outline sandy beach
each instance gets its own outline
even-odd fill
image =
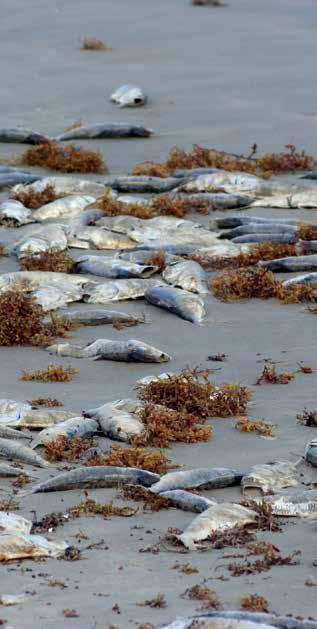
[[[194,144],[247,154],[255,141],[261,150],[281,151],[288,142],[316,154],[317,89],[311,72],[316,44],[317,6],[313,0],[265,0],[229,0],[226,8],[193,7],[188,0],[68,0],[28,0],[3,0],[0,27],[0,70],[2,79],[0,127],[23,125],[53,136],[77,119],[87,123],[104,121],[143,124],[155,130],[149,139],[80,141],[79,145],[101,150],[111,174],[128,173],[136,163],[147,159],[163,161],[173,144],[188,149]],[[119,398],[131,397],[134,382],[143,376],[190,367],[216,368],[211,380],[218,384],[234,381],[250,387],[254,396],[248,407],[249,416],[275,423],[277,438],[272,440],[234,430],[234,418],[210,420],[214,433],[211,442],[188,445],[179,443],[166,452],[171,460],[185,468],[232,466],[245,471],[255,464],[278,460],[298,461],[316,429],[298,424],[295,416],[305,408],[316,408],[316,321],[305,304],[283,305],[274,300],[221,303],[211,294],[206,297],[207,323],[197,327],[141,300],[111,304],[106,308],[147,314],[150,323],[118,331],[111,326],[83,327],[72,333],[71,343],[89,342],[97,338],[143,340],[171,354],[169,365],[132,364],[51,357],[41,348],[1,347],[0,397],[24,401],[43,396],[61,399],[64,409],[79,412]],[[274,544],[283,556],[301,550],[298,566],[274,567],[268,572],[233,578],[227,568],[239,547],[181,554],[163,545],[155,549],[169,527],[183,529],[194,516],[179,509],[144,513],[140,502],[138,512],[131,518],[82,517],[66,523],[46,537],[68,541],[82,550],[82,560],[73,562],[53,559],[40,562],[22,561],[0,566],[0,594],[29,593],[29,601],[14,607],[0,608],[0,615],[12,629],[49,629],[56,626],[95,629],[160,628],[177,617],[196,614],[201,602],[181,597],[185,590],[198,582],[215,590],[225,609],[239,609],[243,593],[264,594],[272,612],[317,617],[316,588],[304,584],[311,575],[316,581],[316,522],[288,519],[279,533],[259,533],[259,538]],[[85,498],[83,490],[34,495],[21,499],[19,514],[40,520],[45,514],[67,510]],[[50,362],[75,365],[79,372],[71,383],[30,383],[19,380],[22,371],[43,368]],[[150,97],[144,108],[120,110],[109,102],[109,96],[121,83],[140,83]],[[282,370],[295,372],[295,380],[286,386],[255,385],[265,359],[273,359]],[[105,52],[84,52],[80,49],[83,36],[101,37],[112,49]],[[103,503],[117,499],[117,489],[89,490],[89,496]],[[25,147],[14,144],[0,144],[1,158],[19,156]],[[0,242],[13,241],[31,227],[8,230],[0,227]],[[292,218],[308,222],[317,221],[317,210],[292,210]],[[256,208],[252,215],[288,218],[291,211]],[[158,610],[140,604],[162,592],[168,605]],[[240,499],[240,487],[217,490],[217,499]],[[0,258],[0,273],[19,269],[16,258]],[[11,482],[1,479],[0,500],[13,496]],[[304,481],[317,480],[316,468],[300,465]],[[218,211],[206,216],[188,216],[207,226],[211,218],[226,214]],[[188,576],[174,566],[189,563],[200,572]],[[208,354],[226,353],[227,359],[221,363],[208,362]],[[313,367],[313,374],[301,374],[298,364],[301,360]],[[76,609],[79,617],[69,619],[62,614],[65,608]],[[114,443],[98,436],[99,445],[106,450]],[[36,480],[48,477],[46,469],[33,472]],[[102,174],[87,177],[102,182]],[[74,258],[84,252],[71,249]],[[0,193],[1,200],[8,197],[7,191]],[[55,580],[65,585],[50,586]]]

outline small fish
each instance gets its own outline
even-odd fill
[[[250,490],[257,490],[264,494],[270,492],[278,492],[282,489],[288,487],[296,487],[298,484],[298,476],[296,466],[290,462],[287,461],[283,462],[278,461],[274,463],[254,465],[249,472],[243,476],[241,483],[243,493],[246,494],[250,493]]]
[[[75,230],[72,236],[68,240],[68,247],[84,248],[109,249],[109,250],[118,249],[133,249],[136,245],[135,241],[123,234],[117,233],[99,227],[87,226]]]
[[[35,220],[41,222],[49,219],[68,218],[79,214],[89,205],[96,201],[96,197],[85,195],[69,195],[64,197],[43,205],[38,209],[33,211],[32,215]]]
[[[56,309],[65,307],[69,303],[77,302],[82,300],[84,293],[83,288],[78,285],[63,281],[61,281],[59,285],[48,283],[36,289],[32,292],[32,296],[42,307],[44,311],[56,310]]]
[[[317,519],[317,490],[309,490],[307,491],[302,491],[292,494],[276,496],[268,496],[264,499],[269,503],[272,508],[272,512],[274,515],[286,517],[301,517],[311,519]]]
[[[0,174],[0,190],[3,190],[7,188],[13,188],[13,190],[19,185],[27,184],[31,184],[40,180],[38,175],[29,174],[22,171],[18,171],[16,172],[9,172]]]
[[[275,234],[277,235],[286,233],[287,234],[296,234],[297,230],[297,226],[293,226],[289,224],[269,223],[248,223],[248,224],[236,227],[231,230],[227,231],[221,233],[220,239],[227,239],[231,240],[239,236],[242,236],[250,234],[259,234],[257,233],[266,234]]]
[[[56,249],[63,252],[67,247],[67,237],[63,228],[58,225],[48,225],[44,227],[36,227],[34,231],[23,236],[10,247],[10,252],[16,255],[20,258],[26,256],[42,253],[50,249]]]
[[[283,272],[306,271],[317,270],[317,255],[292,256],[281,258],[273,260],[265,261],[260,261],[257,265],[272,271],[277,272]]]
[[[258,232],[260,233],[256,233],[240,236],[233,238],[231,242],[237,244],[252,243],[273,242],[280,243],[293,244],[297,241],[297,237],[292,232],[288,232],[279,234],[270,233],[272,234]]]
[[[175,537],[182,542],[184,546],[190,550],[197,550],[197,542],[204,540],[213,532],[222,532],[235,527],[242,527],[256,522],[258,515],[255,511],[238,504],[228,503],[214,504],[197,516],[194,519],[186,528],[182,534]]]
[[[66,411],[55,409],[45,410],[37,408],[33,409],[29,406],[20,416],[14,419],[12,418],[8,420],[7,424],[16,428],[32,430],[40,430],[64,421],[75,416],[77,414],[71,411]],[[5,417],[1,422],[1,423],[6,421]]]
[[[127,107],[136,107],[144,105],[147,101],[147,97],[143,90],[138,86],[130,84],[127,84],[120,87],[114,92],[110,95],[110,101],[116,103],[120,108]]]
[[[80,179],[75,177],[57,176],[52,176],[39,179],[29,185],[17,185],[13,188],[12,193],[13,196],[20,193],[41,192],[49,186],[53,186],[56,197],[64,197],[68,195],[90,195],[96,198],[104,194],[106,190],[105,185],[88,179]]]
[[[305,448],[304,457],[312,466],[317,467],[317,439],[312,440],[306,444]]]
[[[14,128],[0,128],[0,142],[19,143],[24,143],[34,145],[45,144],[50,142],[50,138],[44,135],[26,128],[20,127]]]
[[[79,417],[74,417],[51,427],[45,429],[40,432],[32,444],[32,448],[35,448],[41,445],[47,445],[62,436],[69,440],[79,437],[84,438],[92,435],[98,432],[99,426],[97,422],[92,419],[86,419],[81,416]]]
[[[25,477],[30,475],[24,470],[20,468],[10,466],[4,463],[0,463],[0,477],[5,478],[10,478],[19,477],[22,473]]]
[[[105,185],[110,187],[122,193],[163,193],[175,189],[179,184],[179,178],[173,177],[167,177],[165,178],[141,175],[122,175],[124,176],[110,177],[105,177]]]
[[[21,516],[13,513],[4,511],[0,511],[0,538],[3,533],[23,533],[27,534],[31,532],[32,526],[32,522]]]
[[[145,299],[150,303],[154,305],[167,310],[178,316],[195,324],[201,324],[203,321],[206,314],[203,301],[199,296],[179,288],[160,286],[156,286],[147,289],[144,295]]]
[[[19,200],[8,199],[0,204],[0,221],[5,223],[5,221],[14,221],[17,226],[28,224],[34,222],[34,220],[32,217],[32,213],[30,209],[25,207]]]
[[[213,499],[209,499],[199,495],[192,493],[188,491],[177,489],[159,493],[161,496],[169,499],[173,504],[175,506],[185,511],[189,511],[199,513],[201,513],[217,502]]]
[[[128,441],[131,437],[140,435],[144,430],[144,426],[136,413],[144,407],[139,401],[131,399],[124,399],[112,402],[108,402],[97,408],[84,411],[84,416],[93,418],[98,421],[103,432],[107,437],[121,441]]]
[[[75,263],[75,270],[80,273],[82,272],[104,277],[124,279],[127,278],[144,278],[152,276],[159,268],[152,265],[140,265],[129,261],[124,262],[119,259],[113,259],[102,256],[97,256],[87,255],[77,259]]]
[[[2,425],[0,421],[0,438],[9,439],[29,439],[33,438],[29,435],[13,428],[6,426]]]
[[[85,488],[105,488],[116,487],[121,484],[139,484],[148,487],[159,480],[159,475],[139,468],[104,466],[93,466],[89,467],[83,466],[58,474],[51,478],[35,485],[21,495],[26,495],[30,493],[40,493],[54,491],[61,491]]]
[[[79,139],[92,139],[138,137],[144,138],[152,136],[153,131],[150,129],[139,125],[135,125],[124,123],[98,123],[79,127],[63,133],[55,138],[56,140],[61,141]]]
[[[174,472],[170,472],[162,476],[158,483],[157,483],[150,489],[155,493],[160,494],[160,493],[176,489],[200,488],[201,489],[216,489],[240,484],[243,474],[234,469],[228,468],[200,468],[190,470]]]
[[[57,542],[49,541],[43,537],[38,535],[9,533],[7,534],[0,535],[0,561],[5,561],[21,559],[36,559],[42,557],[59,557],[63,555],[69,546],[66,542],[61,541]]]
[[[181,262],[173,263],[166,266],[162,274],[162,278],[169,284],[173,286],[179,287],[193,293],[204,294],[209,293],[207,278],[207,275],[201,265],[193,261],[183,261]]]
[[[283,281],[283,286],[286,286],[300,284],[310,284],[314,285],[317,284],[317,272],[313,272],[311,273],[305,274]]]
[[[40,456],[35,453],[31,448],[23,445],[13,440],[0,438],[0,457],[5,458],[11,460],[17,460],[27,464],[42,467],[48,467],[51,465]]]
[[[91,288],[89,286],[85,291],[84,301],[89,303],[106,304],[116,301],[121,301],[131,299],[136,299],[144,296],[149,289],[156,287],[162,283],[160,280],[150,279],[131,278],[129,279],[121,279],[107,282]]]
[[[144,315],[140,314],[125,313],[113,310],[97,309],[86,310],[80,311],[67,311],[59,313],[66,317],[69,322],[92,326],[119,323],[144,323],[145,319]]]

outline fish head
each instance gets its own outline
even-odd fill
[[[136,86],[127,86],[119,92],[118,90],[117,96],[114,97],[115,102],[121,107],[134,107],[141,106],[145,104],[146,98],[144,94],[140,88]]]

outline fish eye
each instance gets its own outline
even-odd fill
[[[142,98],[138,97],[136,97],[135,99],[134,97],[134,102],[135,104],[139,104],[143,102]]]

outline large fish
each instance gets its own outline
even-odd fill
[[[260,261],[258,265],[272,271],[277,272],[283,272],[306,271],[317,271],[317,255],[292,256],[286,257],[273,260],[265,261]]]
[[[106,403],[99,407],[85,411],[83,413],[85,417],[90,417],[98,421],[102,430],[107,437],[121,441],[128,441],[132,437],[140,435],[144,430],[144,426],[138,416],[138,412],[142,409],[143,405],[138,400],[128,399],[124,399]]]
[[[251,204],[253,197],[238,193],[212,192],[200,192],[192,193],[174,192],[170,196],[175,198],[182,199],[193,202],[193,207],[198,201],[208,205],[213,209],[229,209],[246,208]]]
[[[290,190],[289,194],[278,194],[274,196],[264,198],[260,198],[251,203],[251,207],[255,207],[286,208],[290,209],[305,208],[317,208],[317,189],[308,189],[293,193]]]
[[[31,435],[25,433],[8,426],[2,424],[1,420],[0,423],[0,438],[9,439],[32,439]]]
[[[48,467],[51,465],[29,447],[25,446],[18,442],[18,443],[14,440],[0,438],[0,457],[3,458],[20,461],[27,464],[40,467]]]
[[[34,220],[32,217],[32,213],[30,209],[25,207],[20,201],[12,199],[8,199],[0,204],[0,222],[5,224],[8,221],[13,222],[17,226],[23,225],[34,222]]]
[[[83,287],[66,281],[61,280],[60,283],[48,283],[36,289],[32,292],[32,296],[42,307],[44,311],[56,310],[56,309],[65,307],[69,303],[78,302],[82,300],[84,293]]]
[[[294,494],[290,494],[274,496],[268,496],[264,499],[271,506],[273,515],[287,517],[300,517],[310,519],[317,519],[317,490],[309,490],[305,491],[295,492]]]
[[[229,468],[200,468],[183,471],[170,472],[162,476],[158,483],[152,486],[151,491],[158,494],[176,489],[198,488],[203,489],[216,489],[240,484],[243,474],[237,470]]]
[[[64,437],[69,440],[79,437],[84,438],[92,435],[98,432],[99,426],[97,422],[92,419],[88,419],[81,416],[77,417],[74,417],[63,422],[56,424],[53,426],[45,429],[40,432],[32,444],[32,448],[35,448],[41,445],[47,445],[54,441],[60,437]]]
[[[48,225],[44,227],[38,227],[31,232],[21,238],[10,247],[10,251],[19,257],[42,253],[50,249],[54,249],[62,251],[67,248],[67,237],[63,228],[57,224],[55,225]]]
[[[272,629],[272,627],[277,627],[281,629],[317,629],[317,622],[310,620],[302,620],[288,616],[277,616],[277,614],[242,611],[234,611],[229,611],[207,612],[202,615],[184,618],[180,618],[170,624],[165,626],[165,629]]]
[[[15,422],[19,421],[21,417],[25,414],[25,412],[31,410],[31,405],[28,403],[20,402],[5,398],[0,400],[0,424],[16,426]]]
[[[259,223],[250,223],[236,227],[228,231],[222,232],[219,239],[227,239],[231,240],[239,236],[243,236],[249,234],[267,233],[268,234],[291,234],[295,235],[297,231],[297,226],[288,224],[281,224],[273,222],[271,223]]]
[[[150,129],[140,125],[136,125],[125,123],[96,123],[87,126],[83,126],[69,130],[56,137],[56,140],[63,141],[67,140],[86,139],[120,138],[124,137],[141,137],[143,138],[148,137],[154,132]]]
[[[238,227],[244,225],[253,224],[257,223],[266,225],[269,224],[277,224],[275,223],[286,225],[286,224],[293,225],[299,225],[299,221],[296,219],[268,218],[251,215],[232,215],[230,216],[218,217],[209,221],[209,229],[222,228],[226,229]]]
[[[173,505],[185,511],[189,511],[197,513],[201,513],[217,502],[213,499],[210,499],[184,490],[177,489],[159,493],[163,497],[169,499]]]
[[[89,287],[85,290],[85,295],[84,300],[89,303],[106,304],[116,301],[121,301],[131,299],[137,299],[144,296],[149,289],[159,286],[162,282],[160,280],[150,279],[131,278],[129,279],[122,279],[110,281],[106,283],[98,284],[97,286]]]
[[[169,284],[186,290],[190,292],[201,294],[206,294],[209,292],[207,276],[201,265],[193,261],[183,261],[181,262],[173,263],[166,266],[162,274],[162,278]]]
[[[22,474],[25,476],[30,476],[26,471],[18,467],[16,467],[10,466],[4,463],[0,463],[0,477],[7,478],[11,478],[18,477]]]
[[[80,213],[89,205],[95,202],[96,198],[88,195],[69,195],[46,204],[42,206],[38,209],[33,211],[32,215],[35,220],[40,222],[51,219],[65,218],[72,217]]]
[[[110,101],[116,103],[120,108],[129,107],[136,107],[144,105],[147,101],[147,97],[142,88],[138,86],[131,84],[126,84],[119,87],[116,91],[112,93],[110,97]]]
[[[90,195],[96,197],[103,195],[105,193],[106,189],[104,184],[87,179],[80,179],[75,177],[59,176],[49,176],[36,181],[28,185],[17,185],[13,188],[12,193],[13,196],[20,193],[41,192],[49,186],[53,186],[56,197],[63,197],[69,195]]]
[[[288,244],[294,244],[297,240],[297,238],[292,231],[278,234],[272,233],[255,233],[238,236],[233,238],[231,242],[235,244],[245,244],[269,242],[283,243]]]
[[[30,173],[27,173],[23,171],[18,171],[14,172],[9,172],[0,174],[0,190],[13,187],[14,190],[18,185],[31,184],[35,182],[37,183],[39,179],[39,175],[34,175]]]
[[[282,489],[288,487],[296,487],[298,484],[298,475],[296,467],[294,464],[288,461],[279,461],[274,463],[254,465],[248,473],[243,476],[241,483],[243,493],[247,494],[252,490],[258,490],[264,494],[269,492],[273,493],[278,492]]]
[[[257,188],[264,182],[258,177],[251,174],[240,172],[217,171],[213,173],[201,174],[193,178],[183,185],[180,186],[180,190],[184,190],[189,193],[202,192],[214,192],[221,187],[226,191],[227,187],[231,191],[235,190],[238,192],[252,191]]]
[[[22,127],[15,127],[13,128],[0,128],[0,142],[17,143],[24,143],[34,145],[44,144],[51,142],[49,137],[32,130]]]
[[[170,356],[164,352],[146,343],[132,339],[125,341],[114,341],[106,339],[99,339],[83,347],[79,346],[73,346],[68,343],[61,343],[50,346],[45,349],[50,353],[62,356],[69,356],[79,358],[89,358],[95,360],[101,359],[127,362],[133,362],[156,363],[166,362],[170,360]]]
[[[199,296],[181,289],[168,286],[155,286],[147,289],[144,295],[145,299],[151,304],[167,310],[180,317],[193,323],[198,324],[202,323],[206,314],[203,301]]]
[[[127,278],[144,278],[152,276],[159,268],[149,264],[145,265],[140,265],[129,261],[124,262],[117,258],[116,259],[108,258],[104,256],[99,256],[87,255],[77,259],[74,266],[76,271],[80,273],[87,273],[103,277],[124,279]]]
[[[105,185],[110,187],[119,192],[136,193],[163,193],[175,189],[179,184],[179,179],[175,177],[167,177],[165,178],[141,175],[124,175],[115,177],[111,176],[105,178]]]
[[[3,533],[30,533],[32,528],[32,522],[21,516],[20,515],[4,511],[0,511],[0,538]]]
[[[311,272],[313,273],[309,273],[297,276],[295,278],[291,278],[287,280],[283,281],[283,286],[286,286],[300,284],[310,284],[314,285],[317,284],[317,272]]]
[[[15,421],[11,420],[9,425],[18,428],[33,430],[41,430],[43,429],[65,421],[75,416],[75,412],[56,409],[29,408],[18,418]]]
[[[136,245],[135,241],[123,234],[118,233],[98,227],[90,226],[86,226],[73,230],[73,234],[68,240],[68,246],[79,248],[86,248],[107,249],[111,250],[120,249],[133,249]]]

